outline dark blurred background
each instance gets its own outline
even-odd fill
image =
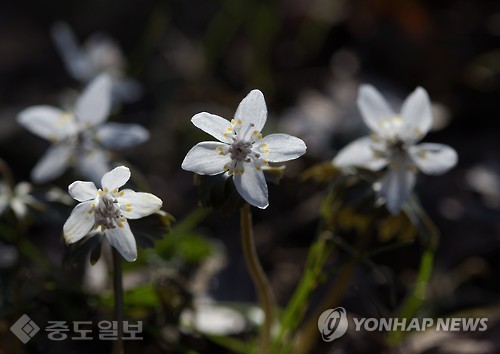
[[[189,123],[192,115],[204,110],[230,119],[241,99],[254,87],[264,92],[269,110],[269,121],[264,132],[280,131],[302,137],[308,146],[308,156],[288,164],[285,178],[280,186],[270,186],[270,208],[254,213],[257,248],[280,305],[285,305],[300,275],[307,250],[313,240],[324,186],[298,180],[301,172],[312,165],[333,159],[336,152],[354,138],[366,134],[355,101],[359,83],[372,83],[397,107],[416,86],[424,86],[433,102],[435,123],[426,141],[448,144],[459,152],[459,165],[442,177],[420,176],[416,189],[422,204],[442,232],[429,293],[430,312],[439,315],[468,309],[492,315],[490,330],[480,338],[462,337],[472,349],[446,347],[448,338],[435,341],[429,348],[414,348],[414,352],[498,353],[499,281],[500,230],[498,220],[500,204],[500,142],[497,121],[500,117],[500,5],[499,1],[335,0],[246,1],[242,0],[206,1],[34,1],[19,0],[0,2],[0,156],[11,168],[16,181],[29,180],[30,171],[49,144],[16,124],[16,114],[25,107],[40,104],[60,105],[63,92],[68,89],[80,90],[83,86],[68,74],[50,36],[50,27],[57,21],[68,22],[81,44],[95,32],[105,32],[119,44],[127,64],[125,73],[142,84],[143,94],[137,101],[126,103],[114,112],[109,120],[142,124],[152,132],[150,141],[115,158],[126,162],[142,173],[149,189],[164,200],[164,208],[182,222],[197,207],[197,193],[191,175],[179,167],[190,146],[208,137]],[[224,248],[225,265],[211,282],[206,292],[219,301],[255,302],[255,295],[241,257],[237,214],[222,217],[216,213],[199,222],[198,232]],[[59,235],[65,217],[49,226],[37,223],[27,237],[56,265],[62,262],[65,247]],[[412,278],[418,261],[417,248],[410,248],[374,260],[389,270],[398,283]],[[351,292],[347,296],[351,312],[369,311],[359,304],[361,284],[371,283],[370,272],[361,270],[354,277]],[[65,295],[58,289],[42,300],[36,292],[27,298],[54,310],[51,301]],[[377,352],[370,344],[379,340],[371,338],[345,352]],[[53,183],[64,190],[76,177],[71,170]],[[147,350],[176,350],[159,346],[152,338]],[[207,343],[196,343],[201,353],[214,349]],[[318,347],[318,352],[334,351],[327,345]],[[377,297],[377,283],[367,289]],[[41,352],[33,345],[29,350]]]

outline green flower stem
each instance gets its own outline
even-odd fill
[[[261,332],[259,353],[263,353],[267,352],[270,346],[271,334],[272,325],[274,321],[275,302],[271,287],[267,278],[258,259],[255,244],[252,225],[252,220],[250,206],[246,203],[240,210],[241,231],[243,252],[246,261],[247,267],[257,291],[258,297],[265,315],[263,327]]]
[[[317,326],[317,321],[323,311],[327,309],[336,307],[343,298],[348,289],[353,274],[357,266],[363,259],[363,255],[362,253],[368,240],[369,234],[364,232],[357,240],[355,249],[358,250],[358,254],[353,256],[351,260],[341,268],[337,276],[336,281],[332,286],[316,311],[306,322],[302,328],[297,334],[294,344],[294,354],[306,354],[311,352],[319,333]]]
[[[117,340],[113,342],[113,354],[123,354],[124,351],[123,346],[123,342],[122,338],[123,334],[123,295],[122,272],[121,257],[118,251],[114,248],[112,248],[113,268],[113,284],[114,296],[115,318],[117,322],[118,326],[118,336]]]
[[[420,309],[425,298],[427,287],[433,271],[435,251],[438,245],[439,239],[439,231],[437,227],[421,206],[416,198],[412,198],[410,202],[419,223],[423,226],[426,243],[426,247],[421,257],[419,267],[413,288],[409,295],[401,306],[396,317],[409,319],[414,316]],[[391,331],[387,337],[387,344],[394,345],[401,341],[408,332],[396,331]]]

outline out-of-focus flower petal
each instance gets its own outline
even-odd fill
[[[339,167],[348,167],[353,166],[366,168],[375,171],[379,170],[388,164],[385,158],[376,155],[371,147],[371,139],[368,137],[363,137],[355,140],[339,151],[339,152],[332,162]]]
[[[20,112],[17,119],[18,123],[31,132],[47,140],[56,141],[64,139],[77,133],[77,126],[73,116],[70,114],[52,106],[41,105],[27,108]]]
[[[111,192],[121,187],[130,179],[131,173],[128,167],[120,166],[113,169],[112,171],[105,173],[101,180],[101,184],[103,189],[107,189]]]
[[[400,133],[403,140],[414,142],[419,140],[428,133],[432,125],[432,114],[431,103],[426,90],[421,87],[418,87],[410,94],[403,104],[401,111],[401,116],[404,122],[404,126]]]
[[[68,190],[69,194],[76,200],[80,202],[88,201],[94,199],[97,195],[97,188],[93,182],[76,181],[69,185]]]
[[[262,151],[270,150],[261,156],[266,160],[272,162],[282,162],[295,159],[303,155],[307,149],[304,141],[296,137],[285,134],[272,134],[263,138],[261,142]],[[262,144],[266,144],[268,146],[263,146]]]
[[[127,261],[132,262],[137,259],[137,247],[135,239],[133,234],[127,221],[121,222],[121,227],[116,227],[105,231],[107,238],[110,243]]]
[[[96,74],[91,62],[85,53],[81,48],[72,30],[67,23],[61,22],[56,22],[51,29],[51,34],[57,49],[62,58],[68,72],[76,79],[83,82],[89,82]]]
[[[26,205],[21,199],[17,198],[13,198],[11,201],[10,206],[13,211],[18,219],[19,220],[20,220],[24,219],[28,212],[27,206]]]
[[[69,161],[74,152],[75,147],[73,143],[62,142],[53,145],[49,148],[38,162],[32,171],[31,176],[32,180],[38,183],[44,183],[59,177],[66,169],[69,163]]]
[[[105,121],[109,115],[111,104],[111,93],[112,83],[111,78],[108,74],[104,73],[98,76],[90,82],[76,102],[75,113],[78,121],[88,127],[93,127]]]
[[[96,138],[103,147],[114,150],[120,150],[133,147],[146,141],[149,139],[150,135],[148,130],[141,126],[136,124],[127,124],[110,122],[99,127],[96,133]]]
[[[197,127],[220,141],[228,143],[232,142],[231,137],[232,133],[227,130],[232,127],[231,126],[230,122],[222,117],[212,114],[206,112],[202,112],[195,115],[190,121]],[[226,136],[223,135],[226,134]]]
[[[247,163],[245,167],[244,173],[236,174],[233,177],[235,186],[240,195],[250,204],[259,208],[264,209],[269,205],[268,200],[268,190],[265,178],[263,172],[256,169],[253,165],[253,163]]]
[[[241,120],[242,124],[239,132],[243,132],[247,135],[240,138],[244,139],[247,138],[255,130],[260,132],[264,126],[267,118],[267,109],[263,93],[259,90],[255,89],[250,92],[240,103],[235,114],[235,121]]]
[[[162,206],[162,200],[154,195],[149,193],[135,192],[129,189],[121,191],[118,200],[122,210],[122,214],[125,218],[132,219],[136,219],[144,217],[149,215],[159,210]]]
[[[455,150],[447,145],[432,143],[425,143],[415,146],[411,146],[409,149],[410,156],[419,169],[426,174],[435,175],[443,174],[456,165],[458,160],[458,156]]]
[[[90,149],[82,149],[78,157],[77,163],[75,167],[81,175],[86,177],[95,183],[99,184],[103,175],[110,170],[109,160],[107,152],[95,146]]]
[[[91,211],[91,207],[92,201],[87,201],[77,205],[73,210],[71,214],[66,222],[63,227],[64,236],[66,243],[70,244],[78,241],[90,232],[95,223],[95,219],[94,212]]]
[[[201,142],[194,146],[187,154],[182,163],[181,167],[185,170],[197,173],[203,175],[215,175],[226,171],[231,160],[230,155],[221,155],[221,151],[216,148],[227,146],[226,144],[215,142]]]
[[[371,130],[384,137],[383,121],[395,116],[394,112],[383,97],[376,88],[371,85],[362,85],[359,90],[357,102],[359,108],[366,124]]]
[[[385,199],[387,208],[391,214],[395,215],[399,213],[403,204],[408,198],[415,185],[416,175],[412,170],[402,166],[400,168],[394,169],[389,169],[382,181],[381,189],[378,194]]]

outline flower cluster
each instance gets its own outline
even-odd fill
[[[430,101],[427,93],[423,88],[419,87],[406,99],[402,106],[400,114],[394,113],[380,93],[372,85],[364,85],[360,88],[357,103],[365,122],[372,132],[370,136],[360,138],[354,141],[340,151],[333,161],[336,166],[343,167],[355,166],[377,171],[387,166],[388,168],[382,180],[378,193],[386,202],[388,210],[393,214],[397,214],[413,189],[418,169],[426,174],[436,175],[444,173],[457,164],[457,153],[451,147],[442,144],[428,143],[417,144],[427,133],[430,129],[432,124],[432,114]]]
[[[32,172],[32,178],[35,182],[44,183],[59,177],[66,169],[68,165],[73,164],[81,174],[94,181],[98,181],[102,175],[110,169],[107,149],[119,150],[132,147],[145,141],[149,138],[149,132],[144,128],[135,124],[127,124],[112,122],[106,123],[111,108],[111,90],[112,84],[111,77],[107,74],[102,74],[93,79],[78,98],[74,107],[68,110],[64,110],[46,105],[29,107],[19,113],[17,122],[33,133],[52,142],[52,145],[34,168]]]

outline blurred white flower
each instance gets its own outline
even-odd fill
[[[134,261],[137,257],[137,248],[135,239],[126,219],[136,219],[144,217],[158,211],[162,205],[162,201],[153,194],[136,192],[129,189],[119,190],[129,179],[131,174],[129,169],[124,166],[120,166],[103,175],[101,182],[102,189],[97,189],[93,182],[76,181],[69,185],[68,192],[74,199],[80,202],[74,209],[63,227],[65,241],[70,244],[78,241],[95,229],[104,232],[109,242],[128,261]]]
[[[38,201],[30,194],[32,187],[28,182],[20,182],[12,189],[10,185],[5,181],[0,181],[0,216],[9,208],[13,211],[18,220],[22,220],[28,215],[28,207],[40,208],[42,204]]]
[[[149,138],[149,132],[139,125],[110,122],[105,124],[110,111],[111,97],[111,80],[109,75],[101,74],[90,83],[79,97],[73,109],[69,111],[64,111],[58,108],[44,105],[30,107],[20,112],[17,119],[20,124],[33,133],[43,138],[50,140],[53,144],[33,169],[31,178],[38,183],[43,183],[59,177],[66,169],[68,165],[73,164],[81,174],[96,182],[109,168],[109,161],[106,149],[119,150],[132,147],[145,141]]]
[[[358,166],[377,171],[388,165],[388,169],[382,180],[379,195],[385,199],[388,210],[393,214],[397,214],[413,189],[417,170],[421,171],[427,174],[436,175],[446,172],[456,164],[458,158],[455,150],[446,145],[430,143],[424,143],[416,145],[428,132],[432,124],[431,104],[427,92],[419,86],[403,103],[400,115],[395,114],[378,91],[372,85],[361,85],[357,102],[365,123],[372,131],[372,135],[357,139],[340,151],[333,161],[338,167]]]
[[[119,47],[115,41],[105,34],[97,33],[91,36],[85,43],[83,47],[80,46],[74,33],[67,23],[61,22],[57,22],[52,27],[51,33],[53,39],[67,69],[71,76],[84,84],[88,83],[100,74],[106,72],[112,79],[112,91],[114,100],[130,102],[137,100],[143,91],[137,82],[126,77],[125,72],[125,60]]]
[[[209,299],[194,299],[194,309],[186,309],[182,311],[180,318],[181,325],[187,329],[191,329],[201,333],[213,335],[230,335],[239,334],[250,328],[252,324],[247,317],[251,311],[258,311],[262,312],[258,307],[251,307],[243,313],[242,312],[223,304],[218,304]],[[258,324],[262,324],[261,320]]]
[[[282,162],[298,158],[306,152],[306,145],[301,139],[285,134],[272,134],[263,138],[261,132],[267,118],[267,109],[263,94],[258,90],[252,90],[240,103],[234,117],[230,122],[222,117],[204,112],[195,115],[191,120],[194,125],[219,140],[221,142],[201,142],[194,146],[187,154],[182,164],[183,169],[204,175],[215,175],[228,171],[232,175],[235,186],[242,197],[250,204],[260,208],[266,208],[268,204],[268,190],[262,167],[267,166],[269,162]]]

